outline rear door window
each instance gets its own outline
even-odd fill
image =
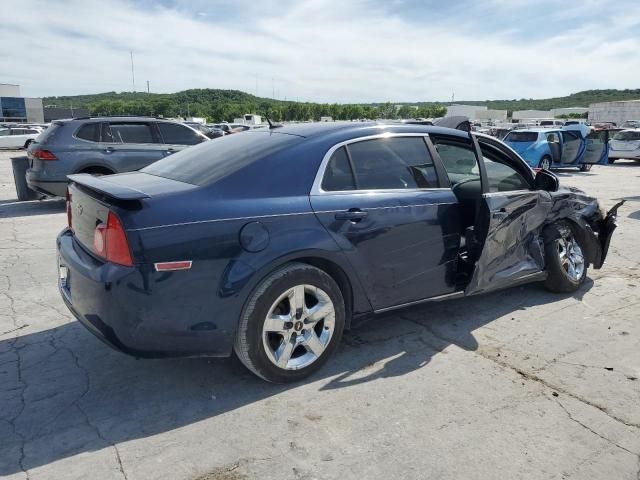
[[[154,136],[151,123],[137,122],[110,122],[106,127],[103,133],[103,142],[112,143],[135,144],[148,144],[159,143]]]
[[[76,134],[77,138],[93,142],[99,142],[100,138],[100,123],[91,123],[83,125]]]
[[[413,189],[438,187],[438,180],[433,162],[429,154],[425,141],[423,137],[392,137],[363,141],[350,144],[347,147],[352,160],[357,188],[361,190],[392,189]]]
[[[171,123],[159,122],[158,125],[164,144],[187,145],[194,145],[202,142],[204,139],[194,131],[185,126]]]
[[[322,184],[323,191],[347,191],[356,189],[354,176],[345,148],[343,146],[334,152],[326,167],[325,173]]]

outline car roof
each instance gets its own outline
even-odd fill
[[[101,121],[160,121],[176,123],[180,123],[173,120],[168,119],[144,116],[94,116],[90,117],[81,117],[62,119],[54,120],[53,122],[63,123],[78,122]]]
[[[552,132],[556,132],[560,131],[559,129],[549,128],[527,128],[523,129],[514,129],[509,133],[528,132],[537,133]]]
[[[311,123],[289,124],[273,128],[272,131],[285,134],[296,135],[307,138],[316,138],[326,136],[342,135],[356,137],[370,135],[387,131],[395,133],[418,133],[447,135],[468,138],[468,132],[449,128],[414,124],[405,124],[386,122],[371,122],[317,122]]]

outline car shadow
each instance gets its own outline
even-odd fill
[[[4,200],[0,201],[0,218],[11,218],[31,216],[56,214],[57,213],[64,213],[65,209],[65,200],[61,198],[52,198],[43,200],[21,201],[16,199]]]
[[[0,341],[0,411],[0,476],[31,469],[82,453],[96,451],[112,445],[169,431],[223,414],[303,386],[319,391],[345,388],[379,379],[402,376],[421,368],[427,368],[433,358],[452,344],[469,351],[479,349],[474,331],[498,319],[515,319],[520,312],[532,307],[561,300],[569,296],[549,293],[539,285],[526,285],[480,296],[453,301],[428,304],[375,317],[347,333],[335,357],[311,378],[295,384],[277,385],[266,383],[247,371],[235,357],[224,359],[184,359],[138,360],[114,351],[101,343],[76,321],[55,328]],[[592,287],[589,279],[573,296],[579,300]]]

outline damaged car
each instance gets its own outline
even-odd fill
[[[531,167],[546,169],[576,167],[583,171],[589,171],[594,164],[607,164],[609,150],[608,145],[608,132],[603,130],[591,130],[588,126],[581,124],[575,124],[560,128],[534,128],[513,130],[505,136],[503,141],[517,152]]]
[[[67,307],[84,326],[110,346],[137,357],[227,356],[234,352],[253,373],[270,382],[291,382],[307,377],[326,362],[355,318],[414,305],[475,295],[528,282],[542,282],[552,292],[574,292],[584,283],[589,267],[602,268],[615,227],[617,205],[604,215],[596,199],[576,189],[560,187],[556,175],[544,170],[536,173],[509,147],[492,137],[436,126],[385,124],[320,123],[279,126],[228,136],[177,153],[136,172],[100,177],[83,174],[71,175],[67,199],[68,225],[57,238],[60,292]]]

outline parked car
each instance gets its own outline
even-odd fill
[[[640,120],[629,120],[624,122],[621,126],[621,128],[626,129],[636,129],[640,128]]]
[[[531,167],[545,169],[569,167],[577,167],[582,171],[590,170],[593,164],[606,164],[608,156],[608,136],[607,131],[591,131],[589,127],[577,124],[558,129],[550,128],[534,128],[514,130],[505,136],[504,142],[516,151]]]
[[[626,129],[615,133],[609,143],[609,153],[608,157],[610,165],[619,159],[630,159],[640,161],[640,129]]]
[[[106,175],[137,170],[188,147],[209,140],[206,136],[190,127],[176,122],[144,117],[90,117],[54,121],[48,129],[34,142],[27,148],[31,166],[26,175],[28,187],[42,194],[65,197],[69,174],[79,173]]]
[[[565,125],[565,122],[561,120],[542,120],[539,122],[539,126],[544,127],[560,127]]]
[[[212,139],[224,136],[225,132],[220,129],[213,128],[209,126],[194,122],[184,122],[184,124],[198,131],[209,138]]]
[[[511,148],[490,137],[452,129],[417,125],[337,123],[315,123],[249,131],[190,148],[136,172],[99,177],[72,174],[67,207],[69,225],[57,238],[60,292],[67,307],[84,326],[110,346],[138,357],[197,356],[228,356],[234,350],[243,363],[258,376],[273,382],[296,381],[316,371],[336,349],[352,318],[423,303],[473,295],[527,282],[542,281],[552,292],[574,292],[584,283],[589,265],[599,270],[606,257],[615,223],[617,205],[604,217],[596,199],[574,188],[560,188],[557,177],[545,169],[536,174]]]
[[[14,149],[21,148],[27,148],[43,130],[33,127],[12,126],[11,127],[0,128],[0,148],[10,148]]]

